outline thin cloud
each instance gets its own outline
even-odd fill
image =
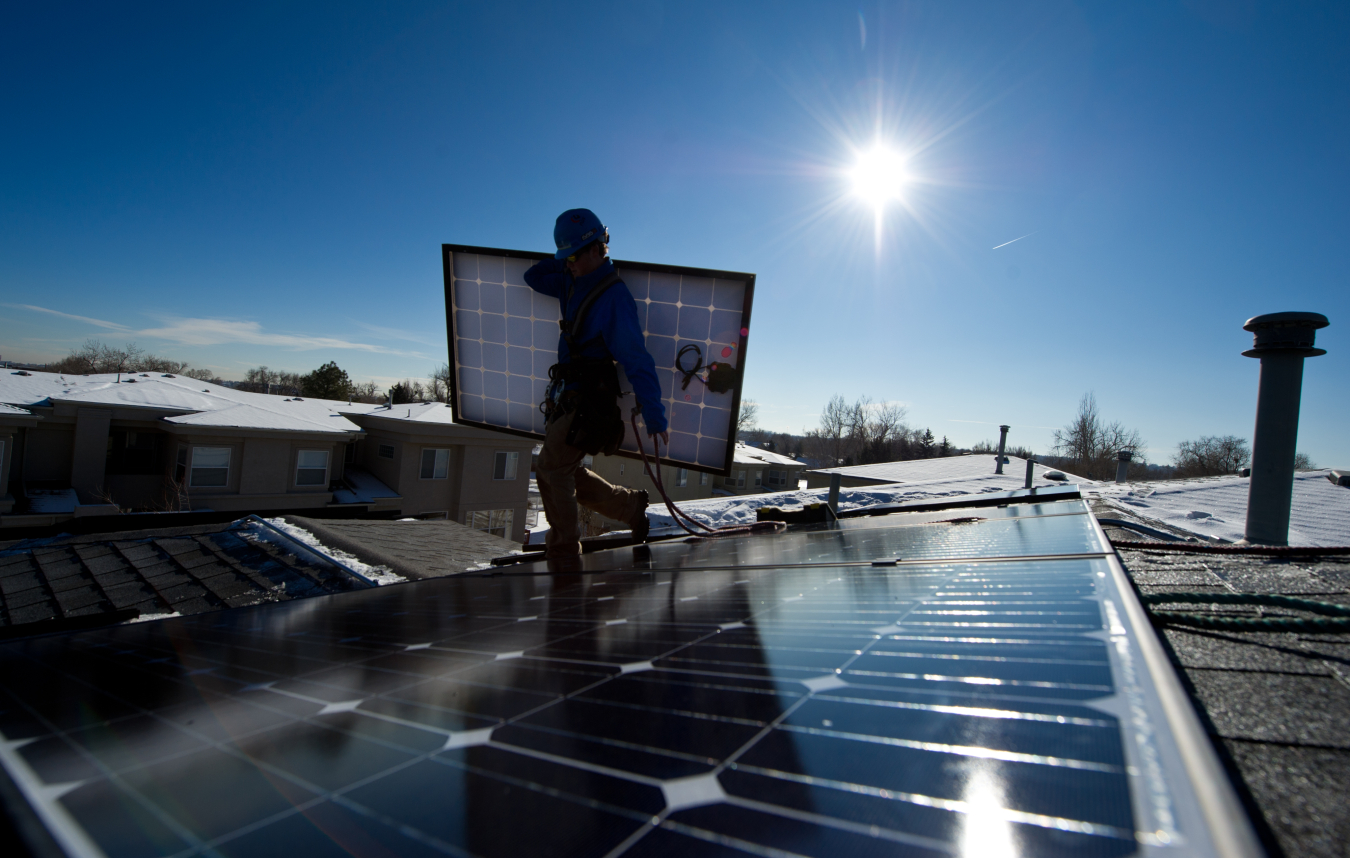
[[[965,420],[953,418],[947,418],[948,422],[952,422],[983,425],[997,426],[1001,424],[984,421]],[[1023,425],[1020,428],[1049,429],[1051,430],[1063,428],[1061,427],[1051,427],[1028,425]],[[1012,428],[1018,428],[1015,426]]]
[[[433,346],[443,345],[444,341],[439,342],[415,335],[407,330],[378,326],[359,321],[351,320],[360,327],[372,334],[384,339],[417,343],[422,345]]]
[[[196,318],[164,318],[162,327],[145,329],[135,332],[137,336],[160,339],[184,345],[203,346],[237,343],[282,347],[300,351],[339,349],[408,356],[423,358],[422,354],[330,337],[268,332],[257,322]]]
[[[129,328],[121,324],[99,319],[66,313],[39,306],[22,304],[6,304],[3,306],[48,314],[89,324],[111,330],[128,332]]]
[[[425,354],[331,337],[269,332],[258,322],[221,319],[160,317],[161,327],[137,329],[118,323],[63,312],[33,305],[6,304],[6,306],[48,314],[118,332],[130,338],[157,339],[188,346],[206,346],[238,343],[286,348],[298,351],[329,350],[336,349],[395,355],[427,359]]]
[[[1031,237],[1039,232],[1039,230],[1003,243],[992,248],[994,250],[998,249],[1016,242],[1028,237]]]

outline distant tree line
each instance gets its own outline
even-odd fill
[[[1170,464],[1156,464],[1148,462],[1146,445],[1139,431],[1124,426],[1120,421],[1109,421],[1102,416],[1093,393],[1088,391],[1080,401],[1077,413],[1065,428],[1055,431],[1053,453],[1038,459],[1045,464],[1066,469],[1079,476],[1108,481],[1115,480],[1119,451],[1125,449],[1132,451],[1132,460],[1126,473],[1129,480],[1181,479],[1235,474],[1251,466],[1251,450],[1247,440],[1236,435],[1206,436],[1181,442]],[[1295,458],[1295,469],[1314,470],[1316,465],[1307,454],[1299,452]],[[1032,454],[1019,448],[1009,453],[1026,457]]]
[[[290,397],[296,396],[341,401],[379,403],[391,400],[395,404],[423,401],[449,402],[451,371],[449,365],[444,363],[435,368],[425,380],[404,379],[386,391],[372,381],[354,382],[347,372],[331,361],[307,373],[271,369],[265,365],[247,369],[242,381],[227,381],[211,370],[191,367],[189,363],[153,355],[132,342],[118,348],[92,338],[59,361],[47,366],[48,371],[74,375],[117,373],[159,373],[184,376],[249,392]]]
[[[840,395],[834,395],[822,410],[819,426],[800,435],[762,430],[757,427],[758,404],[753,400],[742,400],[737,438],[777,453],[804,460],[817,467],[832,467],[953,455],[959,452],[945,436],[939,441],[931,430],[909,427],[905,407],[889,402],[875,402],[865,395],[850,403]]]

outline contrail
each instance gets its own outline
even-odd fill
[[[1002,247],[1031,236],[1037,234],[1040,230],[1033,232],[996,246],[991,249],[998,249]]]

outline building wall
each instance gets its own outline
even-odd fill
[[[642,461],[618,456],[595,456],[589,469],[612,484],[648,491],[652,503],[660,502],[654,481],[646,474]],[[706,484],[702,484],[700,477],[705,476],[702,472],[687,469],[687,486],[678,487],[678,470],[675,466],[662,465],[661,477],[666,490],[672,501],[680,501],[710,498],[716,485],[720,484],[721,477],[714,475],[706,475]]]
[[[71,487],[77,491],[82,503],[96,502],[95,494],[106,492],[105,473],[108,437],[112,414],[111,409],[93,408],[80,408],[77,413],[74,432],[70,479]]]
[[[802,466],[771,466],[763,464],[734,464],[732,470],[733,477],[738,471],[745,471],[745,486],[731,485],[719,477],[718,487],[737,495],[783,492],[797,490],[802,471]],[[783,486],[770,486],[767,481],[770,469],[787,472],[787,484]],[[758,478],[759,484],[755,484]]]
[[[0,515],[11,512],[14,502],[14,497],[9,490],[11,471],[11,464],[14,458],[15,440],[19,433],[18,427],[0,425]]]
[[[467,513],[484,510],[513,509],[513,523],[509,539],[523,543],[525,530],[532,442],[504,436],[501,442],[467,444],[461,448],[459,479],[454,483],[459,487],[451,509],[451,518],[465,524]],[[494,480],[495,462],[497,452],[514,452],[518,453],[516,475],[512,480]]]
[[[358,450],[359,465],[402,497],[401,514],[409,516],[442,514],[456,522],[465,523],[465,515],[476,511],[509,509],[513,511],[512,528],[508,538],[519,541],[524,539],[532,441],[503,435],[498,439],[455,437],[461,430],[457,427],[414,423],[406,428],[383,421],[366,423],[367,433]],[[450,451],[446,476],[440,479],[420,477],[423,452],[429,449],[444,449]],[[500,451],[518,453],[517,474],[515,480],[494,480],[495,454]],[[381,458],[378,454],[381,444],[394,447],[393,459]]]
[[[51,481],[69,485],[75,436],[73,424],[40,424],[27,431],[22,470],[24,481],[29,483]]]

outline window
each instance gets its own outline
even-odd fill
[[[745,470],[734,471],[724,479],[724,486],[745,487],[746,483],[746,471]]]
[[[512,452],[498,451],[495,455],[493,480],[516,480],[517,474],[519,452]]]
[[[485,510],[466,512],[464,522],[466,526],[510,540],[515,510],[509,509],[502,510]]]
[[[328,468],[329,452],[322,450],[301,450],[298,454],[297,462],[296,481],[296,486],[326,486],[328,482]]]
[[[779,470],[769,469],[767,481],[769,486],[777,486],[784,487],[788,485],[789,472],[785,470]]]
[[[688,484],[688,469],[684,468],[678,468],[676,475],[676,487],[686,487]]]
[[[228,482],[228,473],[231,455],[231,447],[193,447],[191,457],[191,474],[190,485],[194,487],[225,487]]]
[[[593,462],[593,456],[587,454],[583,459],[582,465],[588,468],[592,466]]]
[[[754,486],[759,487],[762,483],[762,470],[756,470],[754,478]]]
[[[704,486],[708,485],[708,473],[700,473],[700,481],[699,485]]]
[[[163,465],[160,452],[161,433],[118,429],[114,427],[108,434],[105,472],[114,475],[154,475],[163,473]]]
[[[380,458],[393,459],[395,454],[395,449],[393,445],[387,444],[378,444],[377,454]]]
[[[449,449],[424,449],[422,453],[420,475],[420,479],[447,479],[448,473]]]
[[[625,472],[625,464],[620,462],[619,467],[619,476],[623,476]]]

